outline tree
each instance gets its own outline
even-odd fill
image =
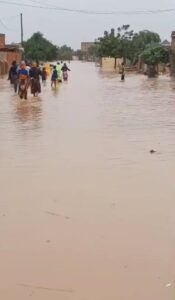
[[[104,32],[104,36],[98,39],[98,42],[95,44],[98,44],[98,56],[102,57],[106,56],[107,57],[121,58],[122,57],[125,59],[130,58],[130,53],[129,51],[132,39],[134,33],[133,30],[128,30],[130,29],[130,25],[123,25],[117,29],[117,33],[115,33],[115,29],[111,29],[111,32],[108,33],[107,31]]]
[[[130,30],[130,25],[123,25],[123,26],[118,28],[117,30],[117,34],[118,46],[119,57],[122,57],[124,60],[129,59],[127,60],[132,60],[131,49],[132,51],[132,41],[134,33],[134,31],[132,30]]]
[[[58,56],[60,60],[72,60],[72,57],[74,52],[72,48],[67,46],[68,45],[65,45],[61,46],[58,50]]]
[[[105,57],[103,56],[118,58],[124,58],[124,60],[128,60],[130,61],[132,65],[134,65],[138,62],[140,54],[144,51],[147,46],[155,44],[160,43],[160,38],[158,34],[147,30],[141,31],[138,33],[134,33],[134,31],[130,29],[130,25],[124,25],[122,26],[117,28],[116,33],[113,28],[110,32],[106,31],[104,32],[104,36],[98,39],[98,42],[95,43],[98,45],[98,51],[95,53],[100,57]]]
[[[135,64],[137,63],[140,55],[146,48],[147,47],[151,45],[157,44],[161,42],[160,36],[156,33],[146,30],[142,31],[138,32],[140,33],[135,33],[132,40],[132,46],[131,50],[132,54],[132,63]]]
[[[101,57],[115,57],[115,30],[113,29],[111,29],[111,33],[109,33],[106,31],[104,32],[104,36],[98,39],[98,42],[97,40],[96,45],[98,45],[98,56]]]
[[[83,58],[83,52],[79,49],[75,51],[74,51],[73,55],[78,57],[79,60],[82,60]]]
[[[169,50],[159,44],[155,45],[151,45],[146,48],[142,53],[140,57],[143,62],[148,65],[148,76],[150,77],[154,77],[157,75],[156,66],[160,63],[168,63],[169,61]]]
[[[45,38],[44,38],[42,33],[38,32],[36,33],[34,33],[32,37],[25,42],[24,43],[24,47],[25,51],[24,53],[25,59],[28,59],[38,61],[50,61],[57,60],[58,56],[58,48]]]
[[[99,45],[94,43],[95,44],[91,46],[88,50],[88,55],[91,59],[95,61],[95,60],[98,56],[99,50]]]

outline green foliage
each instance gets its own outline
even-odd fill
[[[99,38],[97,43],[96,41],[96,43],[98,46],[98,56],[103,57],[115,57],[113,58],[121,57],[128,58],[128,53],[129,53],[128,49],[130,48],[131,42],[133,35],[133,31],[131,30],[129,25],[122,25],[124,26],[118,28],[116,33],[115,34],[115,29],[111,29],[111,32],[108,33],[106,30],[104,33],[104,37]]]
[[[57,60],[58,56],[58,48],[45,38],[44,38],[42,33],[38,32],[36,33],[34,33],[32,37],[24,43],[25,55],[25,59],[29,59],[39,61],[39,60],[44,61],[50,61]]]
[[[77,56],[79,59],[80,60],[82,60],[83,59],[84,53],[79,49],[73,52],[75,53],[73,55]]]
[[[142,50],[146,49],[145,48],[145,46],[157,43],[159,43],[161,42],[160,37],[158,34],[147,30],[143,30],[145,31],[140,31],[139,33],[135,33],[133,37],[133,45],[139,49]]]
[[[133,59],[133,63],[135,63],[137,62],[140,55],[147,47],[155,44],[159,44],[161,42],[160,37],[158,34],[147,30],[143,30],[145,31],[140,31],[139,33],[135,33],[132,40],[132,49]]]
[[[129,60],[133,64],[137,63],[138,60],[141,53],[145,50],[148,45],[152,45],[160,42],[160,38],[158,34],[153,32],[147,31],[141,31],[138,33],[134,33],[134,31],[130,29],[130,25],[125,25],[118,27],[116,33],[112,28],[110,32],[106,31],[104,32],[104,36],[98,39],[96,43],[96,56],[103,57],[125,58],[123,60]]]
[[[168,49],[158,44],[156,45],[151,45],[146,48],[142,53],[140,57],[141,57],[142,61],[148,65],[158,65],[160,63],[168,63],[169,61],[169,53]]]
[[[58,58],[61,60],[71,60],[74,52],[72,48],[67,46],[68,45],[64,45],[59,48],[58,49]]]
[[[54,45],[49,41],[45,38],[44,38],[42,33],[38,32],[34,33],[32,37],[24,43],[25,53],[25,59],[29,59],[37,61],[53,61],[58,59],[63,60],[70,60],[72,59],[73,51],[71,48],[66,45],[64,45],[60,47],[58,47]]]
[[[96,56],[98,55],[98,45],[95,44],[91,46],[88,50],[88,55],[93,56],[91,57]]]

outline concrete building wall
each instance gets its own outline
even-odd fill
[[[0,34],[0,48],[5,48],[5,34]]]
[[[113,58],[107,57],[103,57],[102,60],[102,68],[105,70],[110,70],[108,71],[114,70],[115,66],[115,59]]]
[[[13,61],[14,61],[15,59],[18,64],[20,63],[22,58],[22,54],[21,52],[9,51],[0,51],[0,74],[1,76],[7,74],[10,67]]]
[[[171,46],[171,53],[170,57],[171,65],[171,76],[175,77],[175,31],[173,31],[171,37],[172,37]]]
[[[14,60],[17,62],[18,65],[21,61],[22,59],[22,52],[18,51],[10,51],[6,53],[7,60],[6,58],[9,68]]]
[[[14,45],[12,48],[11,45],[5,45],[5,34],[1,34],[0,32],[0,75],[3,75],[7,73],[11,65],[14,60],[19,64],[22,59],[22,51],[19,49],[17,48],[19,47]]]
[[[8,72],[8,65],[6,61],[0,61],[0,77],[1,77],[7,74]]]
[[[7,59],[7,53],[5,52],[1,52],[0,50],[0,61],[6,61]]]
[[[7,60],[6,53],[2,52],[0,52],[0,76],[2,76],[6,74],[7,72],[6,68],[7,70],[7,62],[6,58]]]
[[[95,44],[92,42],[82,42],[81,45],[81,50],[82,52],[86,52],[87,53],[89,49],[90,48]]]
[[[103,57],[102,60],[102,68],[107,71],[112,71],[116,70],[118,72],[120,71],[121,63],[122,65],[123,59],[121,58],[117,58],[117,59],[109,57]]]

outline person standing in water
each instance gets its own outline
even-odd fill
[[[20,98],[22,99],[24,97],[26,100],[27,98],[27,94],[28,84],[28,80],[29,74],[27,68],[26,70],[26,65],[24,61],[23,62],[22,60],[21,65],[18,71],[19,87],[18,93]]]
[[[33,96],[38,96],[39,93],[41,93],[41,87],[40,80],[41,72],[39,68],[38,68],[36,63],[34,63],[33,62],[32,67],[29,72],[29,75],[31,79],[31,94],[35,95]]]
[[[54,87],[56,88],[57,81],[58,79],[58,75],[57,71],[56,66],[54,66],[52,75],[51,80],[51,87],[55,86]]]
[[[124,62],[122,62],[121,69],[121,81],[125,81],[125,66]]]
[[[62,82],[62,78],[61,74],[62,72],[61,68],[62,68],[60,63],[58,62],[56,67],[57,73],[57,78],[58,82]]]
[[[63,80],[66,81],[68,80],[68,71],[70,71],[70,70],[67,65],[68,64],[64,63],[62,69],[61,68],[63,75]]]
[[[41,73],[42,81],[44,85],[46,85],[47,75],[46,68],[44,67]]]
[[[14,87],[14,92],[17,93],[18,85],[18,66],[15,60],[14,62],[13,60],[12,65],[9,71],[9,79],[11,83]]]

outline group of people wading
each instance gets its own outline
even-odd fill
[[[9,79],[14,88],[15,93],[19,93],[18,94],[21,99],[27,99],[28,88],[30,87],[31,89],[31,94],[34,96],[38,96],[41,92],[41,86],[40,79],[42,79],[42,82],[45,84],[49,75],[48,72],[44,66],[42,69],[38,67],[36,63],[32,63],[32,65],[28,64],[26,64],[23,60],[20,65],[20,66],[15,62],[17,61],[13,61],[12,65],[9,71]],[[51,77],[51,86],[55,88],[58,82],[62,82],[62,77],[64,81],[68,80],[68,71],[70,71],[65,62],[62,66],[59,62],[58,62],[56,66],[51,65],[53,69]]]

